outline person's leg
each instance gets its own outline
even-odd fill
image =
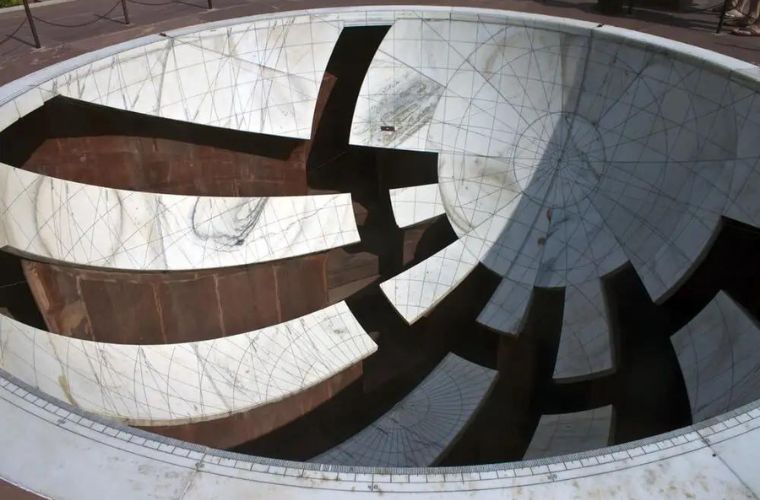
[[[753,9],[755,10],[760,0],[729,0],[729,6],[734,5],[734,8],[730,9],[727,8],[724,19],[727,24],[735,26],[745,26],[753,23],[757,19],[756,16],[752,16]]]
[[[755,22],[760,21],[760,0],[750,0],[749,5],[747,11],[747,16]]]
[[[732,32],[732,34],[740,36],[745,36],[760,37],[760,22],[755,22],[755,23],[739,28],[735,28]]]
[[[746,17],[748,12],[751,10],[751,0],[729,0],[726,8],[726,12],[725,16],[726,20],[737,19],[742,19]]]
[[[732,31],[733,34],[741,36],[760,36],[760,0],[752,0],[748,6],[747,17],[750,21],[747,26],[737,28]]]

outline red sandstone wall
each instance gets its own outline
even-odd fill
[[[22,266],[32,292],[50,331],[78,338],[108,342],[146,344],[185,342],[214,338],[253,330],[295,318],[327,306],[328,298],[325,253],[269,263],[196,272],[149,272],[139,273],[99,270],[23,260]]]
[[[84,268],[22,259],[23,271],[50,332],[99,341],[144,344],[201,340],[255,330],[307,314],[342,299],[377,274],[377,256],[336,251],[250,266],[192,272],[126,272]],[[305,162],[312,142],[193,125],[61,99],[52,101],[13,126],[4,139],[6,160],[37,172],[74,181],[116,188],[179,194],[240,196],[301,195],[308,193]],[[326,73],[320,91],[314,119],[315,127],[337,79]]]
[[[248,196],[306,195],[306,176],[304,164],[305,141],[301,141],[282,159],[247,153],[212,146],[169,139],[121,135],[117,136],[56,137],[45,139],[23,165],[24,169],[68,180],[122,189],[189,195]]]
[[[10,483],[0,480],[0,499],[7,500],[36,500],[45,498],[32,493],[15,486]]]

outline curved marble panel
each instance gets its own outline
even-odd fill
[[[611,369],[613,365],[613,357],[611,345],[611,333],[609,327],[601,282],[597,279],[580,285],[571,285],[566,288],[560,340],[553,378],[559,379],[586,376]]]
[[[351,144],[439,153],[439,186],[444,209],[455,231],[462,237],[478,235],[468,253],[499,274],[528,286],[558,287],[581,284],[601,277],[630,260],[654,301],[664,300],[690,273],[710,245],[724,213],[760,211],[753,182],[748,187],[740,182],[758,167],[760,151],[752,135],[759,130],[757,90],[748,90],[743,82],[728,80],[720,68],[699,64],[609,36],[590,36],[586,29],[559,30],[539,23],[521,24],[487,18],[420,16],[397,18],[381,44],[365,78],[352,123]]]
[[[431,219],[445,213],[441,199],[438,184],[423,185],[394,189],[389,190],[390,199],[395,221],[399,228],[403,228],[411,226]]]
[[[508,334],[520,334],[531,298],[532,287],[504,278],[477,318],[478,323],[482,324],[498,332]]]
[[[377,347],[354,317],[344,302],[296,319],[247,333],[192,343],[152,345],[107,344],[70,338],[35,329],[5,316],[0,317],[0,368],[39,390],[85,411],[114,418],[133,425],[149,426],[172,425],[210,420],[234,414],[286,398],[331,377],[373,353]]]
[[[363,430],[342,443],[309,461],[318,463],[357,466],[392,467],[417,467],[433,465],[454,442],[477,411],[496,379],[497,372],[470,362],[450,353],[436,367],[414,390],[388,412]]]
[[[240,265],[302,255],[354,243],[360,240],[356,227],[350,194],[291,197],[251,198],[203,197],[146,193],[91,186],[45,176],[0,164],[0,243],[35,256],[83,265],[134,270],[167,270],[200,269]]]
[[[409,468],[375,468],[334,466],[268,459],[210,449],[152,434],[79,413],[74,407],[39,396],[25,385],[0,372],[0,439],[5,453],[0,454],[0,478],[49,498],[74,498],[82,500],[149,498],[207,499],[214,496],[240,500],[258,496],[269,498],[351,499],[363,491],[368,498],[478,499],[495,500],[510,496],[531,495],[540,498],[594,497],[614,498],[623,488],[638,497],[671,499],[674,491],[693,498],[752,498],[760,494],[760,483],[755,466],[760,455],[756,444],[760,436],[760,408],[755,405],[722,417],[717,424],[693,426],[662,436],[580,454],[529,461],[461,467]],[[56,473],[40,474],[40,469]]]
[[[681,368],[688,393],[694,422],[699,422],[760,398],[760,329],[754,320],[724,292],[720,292],[707,306],[685,326],[671,337]]]
[[[550,415],[542,415],[529,445],[524,455],[524,459],[536,459],[552,456],[565,455],[592,449],[602,448],[608,445],[610,436],[613,414],[613,405],[609,405],[598,408],[572,413]]]
[[[760,228],[760,158],[760,143],[757,139],[760,135],[760,94],[749,89],[737,87],[731,89],[733,97],[736,101],[735,112],[736,125],[739,135],[737,139],[737,157],[733,171],[730,186],[729,204],[724,215]],[[714,130],[718,134],[723,134],[722,130]]]
[[[61,95],[89,102],[166,118],[245,131],[308,139],[311,135],[312,122],[318,92],[326,65],[343,26],[308,15],[287,18],[267,19],[186,33],[168,34],[151,43],[129,49],[87,64],[50,80],[39,87],[45,98]]]
[[[435,254],[403,272],[380,284],[380,288],[397,311],[410,324],[416,322],[431,310],[470,274],[478,264],[478,259],[468,251],[461,240],[457,240]]]

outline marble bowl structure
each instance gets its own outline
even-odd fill
[[[320,85],[335,43],[345,27],[390,26],[365,74],[351,123],[350,144],[437,154],[437,183],[400,187],[389,192],[393,214],[399,228],[444,216],[457,237],[454,242],[379,285],[398,315],[411,325],[427,315],[480,265],[497,275],[500,283],[477,319],[496,335],[520,335],[535,287],[565,289],[562,335],[554,374],[558,379],[590,375],[615,368],[600,280],[623,266],[632,265],[653,303],[665,302],[701,263],[726,217],[760,228],[760,70],[755,66],[679,43],[607,26],[503,11],[464,8],[374,7],[293,12],[224,21],[145,37],[58,63],[0,88],[0,129],[5,129],[58,95],[135,113],[246,132],[310,139]],[[760,493],[760,331],[754,318],[723,291],[671,338],[689,394],[695,425],[641,441],[564,455],[561,430],[581,424],[585,436],[606,433],[612,408],[543,418],[530,453],[523,462],[457,467],[405,467],[393,457],[381,468],[367,448],[391,456],[399,450],[380,448],[378,435],[397,431],[385,421],[305,464],[209,449],[131,428],[125,424],[158,426],[217,419],[297,394],[373,354],[378,348],[344,302],[268,329],[203,342],[146,346],[89,342],[40,331],[5,316],[0,324],[0,477],[24,489],[53,498],[287,498],[402,497],[497,498],[518,493],[538,498],[609,497],[624,491],[633,496],[757,497]],[[132,271],[202,270],[283,259],[356,243],[360,239],[349,193],[294,197],[225,198],[136,192],[75,183],[0,164],[0,241],[13,251],[48,261]],[[406,431],[418,424],[413,403],[447,404],[457,397],[459,421],[436,420],[433,430],[418,429],[430,443],[416,447],[410,463],[429,466],[465,425],[494,380],[495,373],[451,355],[387,416]]]

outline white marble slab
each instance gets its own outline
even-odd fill
[[[383,416],[360,432],[337,446],[313,458],[310,462],[356,466],[393,467],[421,467],[434,465],[467,426],[488,394],[497,376],[497,372],[470,362],[450,353],[436,367],[415,389]]]
[[[571,413],[548,415],[542,415],[527,449],[524,455],[524,459],[534,459],[576,453],[582,451],[606,447],[609,443],[613,414],[613,408],[611,404],[603,407]]]
[[[521,332],[532,294],[532,287],[524,284],[515,282],[505,277],[477,318],[477,322],[486,326],[498,332],[517,335]]]
[[[430,311],[467,277],[475,268],[478,263],[477,257],[469,252],[462,240],[458,240],[425,260],[388,280],[380,284],[380,288],[397,311],[410,324],[414,323]]]
[[[724,292],[720,292],[696,317],[671,337],[681,368],[688,393],[694,422],[700,422],[760,398],[760,329],[752,318]]]
[[[102,343],[76,339],[41,331],[4,316],[0,318],[0,368],[39,390],[85,411],[113,418],[130,424],[148,426],[174,425],[220,418],[280,400],[300,392],[331,377],[357,363],[374,352],[377,347],[354,317],[344,302],[278,325],[242,334],[198,342],[146,346]]]
[[[611,335],[601,282],[597,279],[580,285],[570,285],[566,287],[561,334],[553,378],[560,379],[588,376],[613,369],[613,356],[611,342]]]
[[[615,36],[588,37],[589,26],[556,27],[531,20],[509,22],[494,16],[472,18],[406,15],[397,19],[382,42],[364,80],[352,123],[351,144],[439,152],[439,185],[446,214],[458,235],[472,234],[487,218],[502,217],[498,231],[489,230],[487,252],[476,250],[485,265],[501,275],[529,286],[558,287],[584,283],[602,277],[630,260],[654,301],[663,301],[683,282],[709,248],[724,213],[760,225],[760,209],[752,175],[760,160],[760,148],[754,138],[759,131],[757,89],[746,89],[745,66],[729,69],[741,72],[743,81],[729,80],[721,59],[700,65],[691,52],[675,59],[660,47],[650,48],[648,43],[623,43]]]
[[[713,427],[689,428],[660,438],[577,455],[517,463],[493,464],[474,467],[418,468],[352,468],[264,459],[205,448],[82,416],[0,377],[0,440],[6,453],[0,454],[0,477],[45,497],[84,500],[108,498],[120,499],[180,497],[191,499],[223,496],[230,499],[247,499],[254,495],[269,498],[302,498],[337,499],[354,498],[360,490],[371,498],[448,498],[501,499],[506,496],[523,495],[555,499],[599,495],[610,499],[622,490],[635,497],[672,499],[674,492],[692,497],[751,498],[758,493],[753,465],[758,457],[756,443],[760,436],[760,410],[751,407]]]
[[[39,257],[83,265],[134,270],[168,270],[213,268],[239,265],[298,256],[354,243],[360,240],[354,218],[350,194],[291,197],[249,198],[181,196],[118,190],[76,183],[45,176],[0,164],[0,243]]]
[[[396,224],[401,228],[409,227],[419,223],[427,221],[445,213],[444,207],[442,202],[438,184],[430,184],[394,189],[390,190],[390,200]]]
[[[760,142],[756,139],[760,133],[760,93],[734,84],[731,88],[733,98],[736,102],[735,112],[736,124],[739,135],[737,142],[737,159],[733,167],[730,189],[730,201],[726,210],[725,215],[748,224],[760,227],[760,162]]]
[[[466,252],[464,246],[460,241],[456,241],[427,259],[394,277],[380,284],[380,288],[394,307],[405,320],[411,324],[420,319],[472,272],[477,264],[477,260]]]
[[[88,64],[50,80],[40,87],[47,96],[61,95],[111,107],[200,124],[253,132],[308,139],[311,135],[312,121],[318,92],[326,66],[342,27],[308,15],[287,18],[267,19],[176,35],[168,35],[162,40],[133,48]]]

